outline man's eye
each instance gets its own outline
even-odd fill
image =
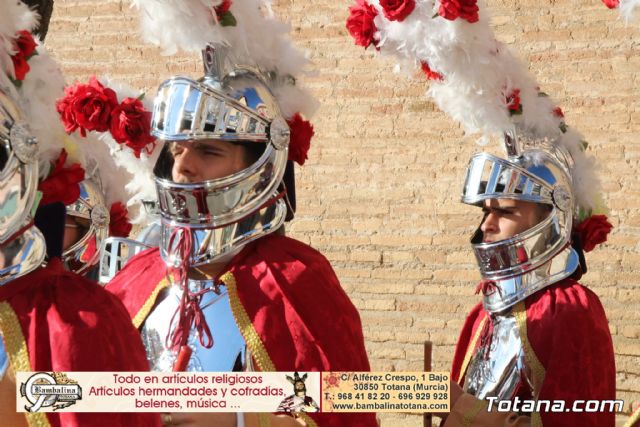
[[[203,150],[203,152],[205,155],[214,156],[221,156],[221,155],[220,151],[216,150]]]

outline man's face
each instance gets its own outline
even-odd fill
[[[480,227],[483,233],[483,243],[489,243],[507,239],[528,229],[531,228],[543,220],[548,214],[548,210],[539,204],[511,199],[490,199],[484,201],[483,210],[485,217],[483,222]]]
[[[221,178],[246,169],[245,150],[242,145],[216,140],[200,140],[198,141],[180,142],[172,143],[170,150],[174,159],[172,174],[173,181],[180,183],[192,183]]]

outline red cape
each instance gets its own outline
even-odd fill
[[[259,368],[264,371],[369,371],[370,367],[366,353],[359,314],[345,293],[326,258],[309,246],[287,237],[272,234],[250,243],[230,262],[220,279],[228,288],[232,311],[239,327]],[[132,259],[106,288],[122,300],[136,326],[140,326],[152,308],[159,291],[168,284],[166,267],[156,248],[144,252]],[[360,427],[377,426],[374,414],[311,414],[312,418],[321,426]]]
[[[98,285],[78,275],[64,270],[58,259],[53,259],[46,268],[41,268],[0,287],[0,328],[12,368],[16,371],[149,371],[146,354],[138,333],[132,326],[126,311],[120,302]],[[124,414],[64,413],[29,413],[27,417],[40,417],[54,427],[115,426],[160,426],[158,414]],[[26,346],[28,357],[19,351]]]
[[[593,292],[571,279],[567,279],[540,291],[525,300],[525,304],[513,308],[519,325],[527,362],[532,368],[533,376],[540,380],[542,385],[538,399],[565,400],[565,407],[570,408],[575,400],[606,399],[615,399],[616,373],[612,341],[605,312],[598,298]],[[479,303],[472,310],[466,320],[457,344],[452,366],[452,378],[462,385],[469,358],[478,346],[480,331],[489,315]],[[541,412],[540,416],[544,427],[564,426],[607,427],[615,425],[615,412],[593,413],[566,412],[562,413]]]

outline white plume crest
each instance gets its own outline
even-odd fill
[[[223,26],[218,23],[214,9],[222,4],[222,0],[131,0],[140,11],[141,31],[144,40],[163,49],[164,54],[174,54],[179,50],[198,53],[210,43],[227,46],[239,64],[256,66],[262,69],[295,76],[303,72],[308,62],[304,55],[295,48],[288,36],[290,26],[274,18],[269,2],[264,0],[232,0],[230,10],[237,22],[235,26]]]
[[[10,88],[8,77],[15,78],[15,72],[11,56],[14,52],[15,45],[14,42],[18,32],[22,30],[32,31],[36,26],[39,18],[37,13],[30,10],[26,4],[16,0],[0,0],[0,31],[0,84]]]
[[[640,0],[620,0],[619,7],[620,13],[626,22],[629,23],[633,21],[637,18],[636,15],[636,8],[640,7]]]
[[[548,138],[564,145],[574,158],[573,178],[577,205],[589,209],[595,207],[600,187],[593,165],[593,160],[587,157],[582,148],[582,136],[574,130],[562,131],[564,119],[555,111],[556,105],[550,97],[540,93],[537,83],[520,61],[506,46],[497,41],[489,23],[489,16],[482,1],[478,0],[479,20],[472,24],[461,18],[451,21],[438,15],[440,3],[434,0],[416,0],[414,10],[403,21],[391,21],[386,18],[378,0],[366,0],[379,11],[374,20],[379,40],[377,44],[381,54],[392,55],[398,59],[401,67],[418,67],[424,62],[434,71],[443,76],[443,80],[432,82],[427,92],[440,109],[462,124],[466,132],[483,134],[486,138],[514,131],[526,138]],[[507,103],[515,90],[519,91],[522,114],[511,116]]]

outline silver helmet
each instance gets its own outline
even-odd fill
[[[173,78],[161,84],[155,101],[152,122],[152,134],[160,139],[168,142],[177,141],[216,140],[249,144],[261,144],[265,149],[257,161],[242,171],[217,179],[187,184],[173,182],[171,172],[173,160],[167,144],[164,148],[154,169],[162,229],[160,248],[163,259],[170,265],[176,266],[179,262],[176,252],[176,242],[171,235],[187,232],[191,234],[190,265],[196,266],[219,260],[251,241],[277,230],[285,220],[287,208],[282,180],[288,158],[289,128],[268,85],[269,78],[258,70],[234,65],[222,48],[208,46],[203,52],[205,76],[197,81],[183,77]]]
[[[0,284],[25,274],[40,266],[46,254],[46,248],[43,236],[33,224],[33,212],[36,199],[38,183],[38,151],[36,138],[32,137],[21,110],[15,100],[10,96],[9,91],[0,85]]]
[[[496,286],[484,295],[484,306],[489,312],[496,313],[505,310],[539,290],[571,275],[579,266],[579,256],[571,246],[571,232],[575,205],[571,172],[574,163],[567,150],[555,142],[547,140],[526,139],[518,140],[514,135],[505,135],[508,157],[504,159],[487,153],[473,155],[468,166],[462,197],[462,203],[480,206],[487,199],[513,199],[546,205],[550,209],[547,217],[533,227],[504,240],[484,244],[482,231],[479,227],[472,239],[472,246],[483,278],[492,281]]]
[[[100,249],[104,240],[109,234],[109,211],[106,206],[104,193],[95,161],[89,163],[86,167],[87,178],[79,184],[80,190],[80,197],[73,203],[66,206],[66,215],[74,220],[65,224],[65,234],[72,231],[68,228],[76,228],[79,232],[76,241],[63,250],[62,259],[68,269],[79,274],[85,274],[92,268],[98,264],[100,256]]]

